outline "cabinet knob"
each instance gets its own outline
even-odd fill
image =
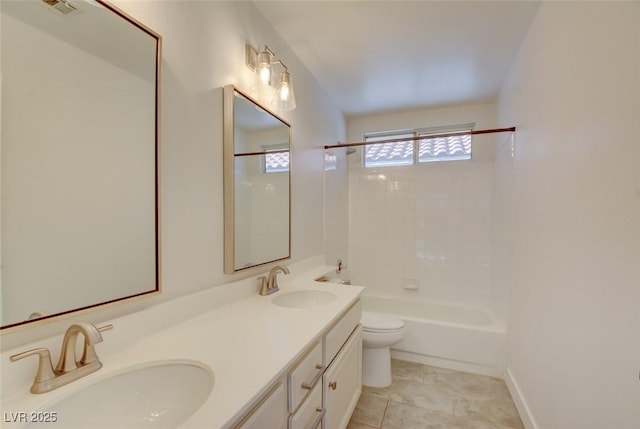
[[[334,381],[329,383],[329,387],[333,390],[336,390],[337,386],[337,381]]]

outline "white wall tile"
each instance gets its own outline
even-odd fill
[[[352,166],[349,172],[350,194],[350,249],[351,271],[355,282],[366,285],[373,291],[387,295],[416,296],[425,299],[448,301],[453,300],[467,304],[483,306],[487,304],[487,295],[490,290],[490,259],[485,256],[491,253],[491,211],[492,189],[481,184],[491,180],[492,166],[490,160],[419,165],[410,167],[393,167],[373,169]],[[401,288],[405,278],[416,278],[421,287],[418,291],[406,291]],[[368,177],[376,177],[375,181],[366,182]],[[476,167],[479,162],[486,164],[483,168]]]

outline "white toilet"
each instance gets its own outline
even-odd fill
[[[403,339],[406,331],[404,320],[395,317],[378,313],[367,311],[363,311],[361,321],[363,329],[363,385],[370,387],[385,387],[391,385],[390,351],[390,347]]]

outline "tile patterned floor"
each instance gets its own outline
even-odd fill
[[[371,388],[365,387],[347,429],[523,429],[523,425],[504,382],[500,379],[445,369],[393,359],[392,364],[392,385],[386,388]]]

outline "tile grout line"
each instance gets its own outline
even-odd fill
[[[380,422],[380,425],[378,429],[381,429],[383,425],[389,405],[390,401],[390,399],[387,399],[385,407],[382,418]]]

